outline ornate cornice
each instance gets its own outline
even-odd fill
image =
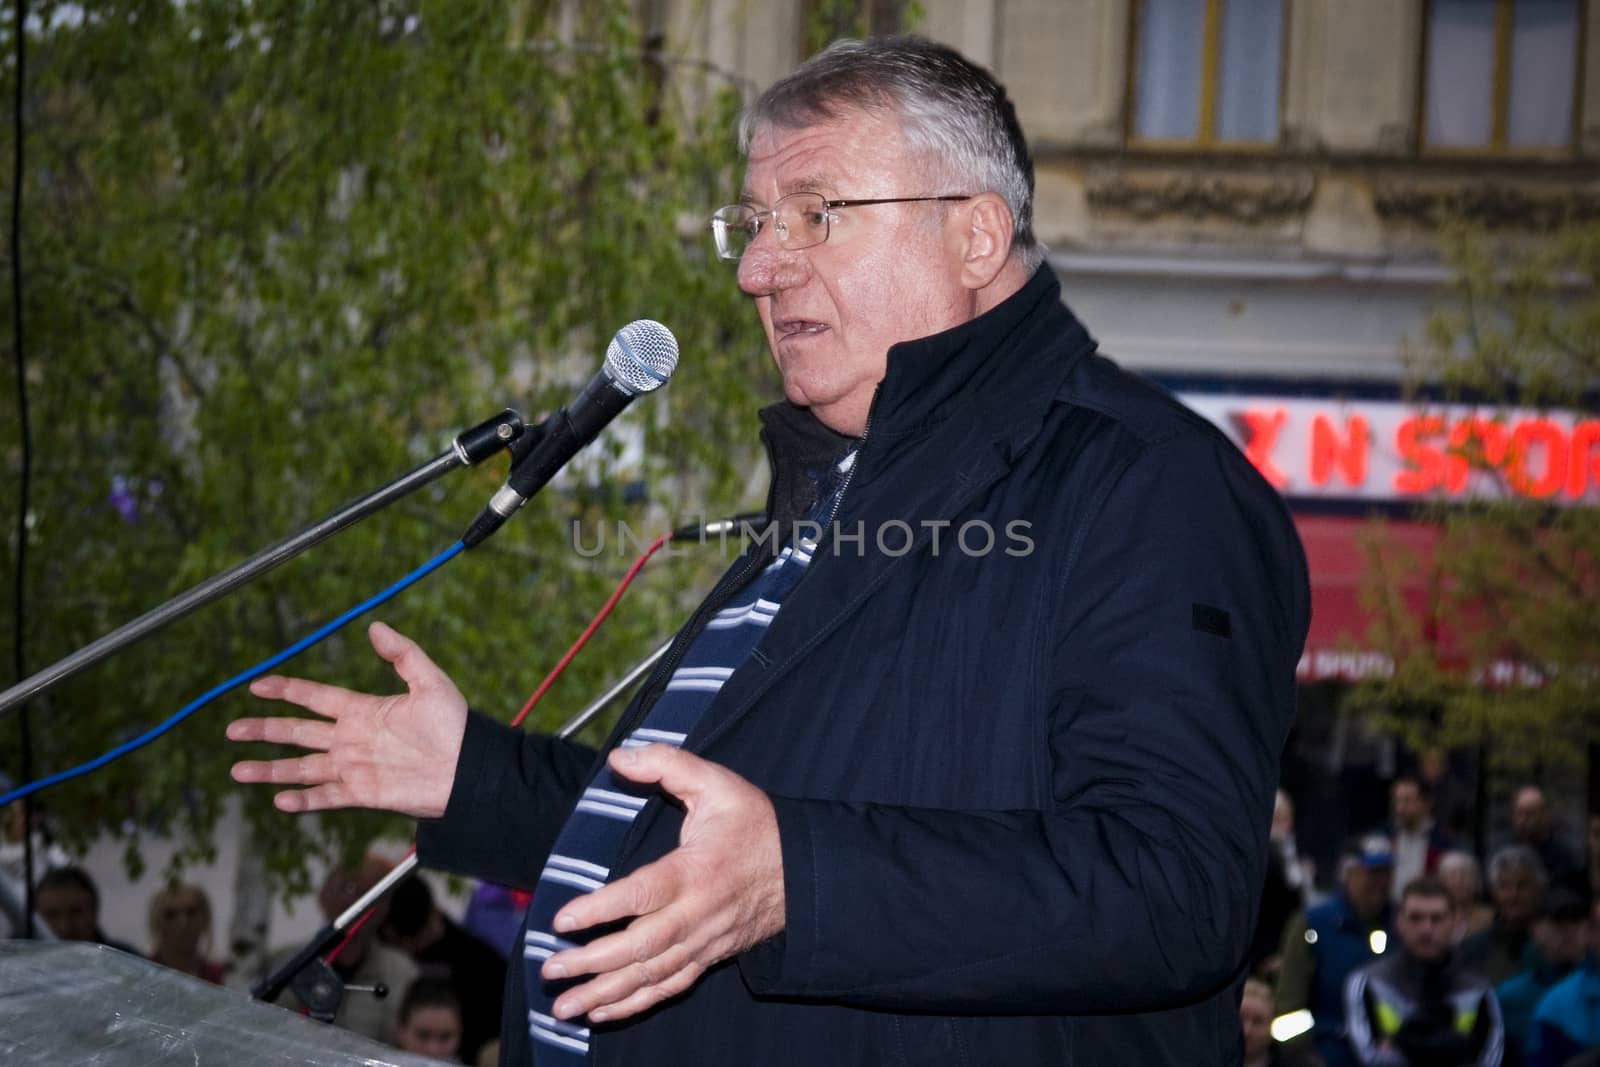
[[[1178,170],[1143,171],[1107,170],[1089,174],[1086,181],[1087,201],[1093,210],[1147,221],[1165,218],[1216,219],[1245,224],[1267,223],[1301,215],[1309,208],[1315,188],[1315,177],[1309,169],[1297,168],[1276,173]]]
[[[1571,222],[1600,218],[1600,188],[1593,185],[1535,185],[1507,180],[1483,179],[1472,181],[1393,177],[1374,182],[1374,208],[1382,220],[1434,226],[1443,218],[1462,219],[1490,228],[1552,230]]]

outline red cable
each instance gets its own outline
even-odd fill
[[[639,571],[655,552],[665,544],[672,534],[666,533],[657,538],[634,563],[618,584],[610,597],[589,624],[531,696],[511,722],[512,728],[519,725],[576,654],[603,622]]]

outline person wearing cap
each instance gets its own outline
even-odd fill
[[[1570,973],[1581,961],[1587,946],[1588,905],[1582,897],[1565,887],[1554,887],[1545,894],[1532,929],[1533,941],[1526,953],[1527,962],[1523,970],[1497,987],[1496,993],[1500,1004],[1507,1037],[1506,1063],[1512,1067],[1523,1062],[1532,1028],[1533,1015],[1539,1001],[1547,991]]]
[[[1485,980],[1464,970],[1452,957],[1451,940],[1454,924],[1454,901],[1446,887],[1433,876],[1421,876],[1408,883],[1401,893],[1396,921],[1398,949],[1354,970],[1345,984],[1347,1027],[1352,1049],[1361,1067],[1500,1067],[1506,1038],[1493,989]]]
[[[1285,932],[1276,1002],[1278,1016],[1308,1010],[1311,1014],[1310,1041],[1326,1067],[1355,1067],[1357,1062],[1346,1038],[1344,986],[1351,973],[1385,951],[1391,923],[1390,891],[1394,860],[1389,840],[1381,835],[1369,835],[1349,844],[1341,860],[1341,890],[1290,923]]]

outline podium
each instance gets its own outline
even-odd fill
[[[361,1036],[249,998],[241,991],[217,986],[105,946],[78,942],[0,941],[0,1062],[10,1067],[61,1067],[70,1063],[110,1067],[171,1064],[190,1067],[262,1067],[301,1064],[316,1067],[437,1067],[437,1061],[391,1048]]]

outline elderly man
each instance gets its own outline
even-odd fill
[[[409,690],[381,700],[300,680],[259,680],[254,692],[310,708],[333,721],[241,720],[229,736],[318,749],[302,759],[238,765],[236,778],[308,786],[279,796],[284,811],[362,803],[417,814],[422,861],[533,888],[522,967],[513,966],[502,1062],[643,1064],[1016,1063],[1183,1065],[1239,1062],[1237,1006],[1308,603],[1303,557],[1280,501],[1227,439],[1158,390],[1115,369],[1065,307],[1031,231],[1032,164],[1008,98],[991,76],[940,45],[904,38],[835,45],[765,92],[742,122],[748,162],[741,202],[714,214],[713,239],[756,307],[788,399],[763,414],[773,469],[769,517],[783,531],[817,521],[821,538],[753,545],[715,588],[623,716],[600,761],[579,745],[513,733],[476,714],[417,646],[381,625],[371,635]]]
[[[1526,962],[1533,925],[1548,882],[1542,863],[1531,848],[1513,844],[1497,851],[1489,863],[1491,897],[1494,905],[1494,918],[1488,928],[1463,940],[1459,947],[1459,956],[1463,964],[1497,985],[1520,972]]]

